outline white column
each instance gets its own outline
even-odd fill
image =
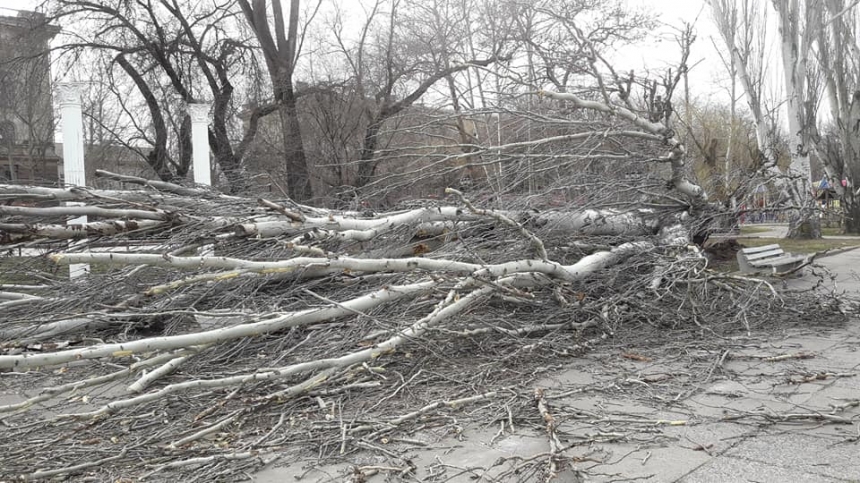
[[[192,125],[192,152],[193,156],[192,161],[194,181],[199,184],[211,185],[211,171],[210,154],[208,138],[208,127],[210,120],[209,114],[211,106],[209,103],[196,103],[187,105],[187,111],[191,119]]]
[[[192,157],[193,175],[195,183],[211,186],[211,173],[210,152],[208,138],[208,126],[211,119],[209,114],[211,105],[207,103],[190,103],[185,106],[192,122]],[[199,256],[210,256],[214,255],[214,245],[205,245],[198,250]]]
[[[63,142],[64,183],[66,187],[86,185],[84,155],[83,128],[81,100],[80,90],[82,83],[62,83],[57,85],[57,93],[61,110]],[[75,278],[89,273],[90,268],[89,264],[70,264],[70,277]],[[82,225],[87,223],[87,216],[82,216],[68,221],[67,225]],[[68,206],[80,206],[84,203],[67,202]]]

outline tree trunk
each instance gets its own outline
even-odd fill
[[[186,177],[190,169],[192,162],[191,120],[190,116],[186,114],[183,118],[180,128],[179,139],[179,149],[180,153],[179,158],[179,163],[175,169],[176,175],[178,178],[182,178]]]
[[[282,134],[287,176],[288,195],[294,200],[300,202],[308,200],[313,196],[309,175],[306,156],[304,151],[295,97],[290,89],[283,97],[283,102],[279,109],[282,126]]]
[[[356,188],[361,188],[370,182],[375,174],[378,162],[374,159],[374,155],[378,141],[378,135],[383,121],[374,119],[366,130],[363,145],[361,150],[360,159],[357,170],[357,174],[354,186]]]
[[[793,214],[790,219],[788,231],[786,238],[793,239],[812,239],[821,238],[821,220],[817,211],[811,207],[804,207]]]
[[[162,181],[171,181],[175,176],[180,177],[185,175],[177,172],[173,173],[168,164],[168,152],[167,148],[168,138],[167,125],[157,99],[143,77],[127,59],[122,54],[115,57],[115,61],[129,76],[135,84],[145,101],[152,119],[152,126],[155,132],[155,136],[153,148],[147,156],[146,161]]]
[[[802,19],[812,14],[815,10],[807,4],[802,5],[795,1],[773,0],[773,5],[778,15],[780,40],[786,94],[789,131],[788,135],[791,161],[789,173],[796,177],[787,183],[795,205],[801,207],[792,214],[792,221],[789,225],[788,238],[820,238],[820,219],[815,209],[816,202],[810,195],[810,166],[808,132],[814,125],[814,118],[810,119],[812,102],[807,91],[807,74],[808,56],[811,51],[813,22],[804,23]]]
[[[294,64],[299,43],[298,22],[300,0],[291,0],[288,22],[286,24],[281,2],[261,0],[254,0],[253,5],[246,0],[237,0],[248,23],[255,33],[267,65],[272,83],[274,96],[277,103],[281,122],[281,129],[287,175],[287,194],[296,201],[307,201],[313,196],[310,182],[306,156],[304,151],[293,85]],[[269,25],[269,5],[274,22],[274,30]]]
[[[860,199],[850,190],[846,190],[842,203],[843,222],[842,224],[843,232],[847,234],[860,234]]]

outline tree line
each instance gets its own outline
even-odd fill
[[[855,232],[860,206],[852,189],[857,155],[852,128],[855,41],[851,34],[857,10],[837,0],[779,1],[767,5],[747,0],[708,0],[721,35],[722,58],[730,82],[728,102],[698,102],[687,81],[689,46],[697,40],[693,25],[677,29],[679,64],[661,73],[629,71],[611,56],[650,35],[658,20],[650,11],[636,11],[623,2],[583,0],[517,2],[509,0],[436,0],[416,5],[398,0],[274,2],[266,0],[228,0],[190,5],[176,0],[45,0],[49,21],[63,27],[55,72],[89,79],[86,132],[93,144],[121,144],[137,154],[164,181],[186,177],[190,168],[190,121],[182,106],[190,102],[213,103],[209,140],[222,188],[235,193],[266,189],[300,201],[336,204],[372,199],[389,204],[415,193],[424,196],[442,191],[446,185],[482,187],[497,199],[508,192],[556,196],[560,178],[573,172],[582,181],[565,186],[565,199],[575,198],[586,182],[604,182],[622,151],[604,144],[598,158],[593,147],[560,142],[522,147],[516,143],[551,137],[572,126],[558,119],[589,123],[588,115],[561,103],[530,96],[543,88],[598,97],[604,81],[612,95],[635,99],[637,110],[647,116],[668,116],[678,123],[699,181],[725,206],[739,207],[754,186],[771,179],[787,207],[802,208],[800,220],[813,220],[816,206],[811,196],[810,165],[820,163],[830,180],[848,179],[847,187],[832,182],[848,213],[846,228]],[[767,36],[779,37],[784,92],[768,92]],[[657,169],[635,169],[629,176],[659,174]]]

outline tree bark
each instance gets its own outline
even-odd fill
[[[807,91],[807,81],[808,57],[811,51],[812,37],[817,23],[808,18],[817,12],[818,7],[798,0],[773,0],[773,4],[778,16],[778,20],[783,69],[783,79],[786,91],[789,131],[788,136],[791,161],[789,175],[793,177],[789,182],[794,203],[798,208],[792,215],[792,221],[789,225],[788,238],[820,238],[820,220],[815,209],[815,201],[811,195],[809,147],[809,130],[814,128],[814,109]],[[802,14],[805,18],[805,24],[801,19]]]
[[[266,61],[273,87],[275,100],[278,104],[278,108],[281,124],[281,133],[287,177],[287,194],[296,201],[305,201],[313,197],[298,115],[296,97],[293,84],[293,77],[298,46],[298,21],[300,0],[290,0],[289,20],[285,25],[282,7],[278,0],[272,0],[271,7],[274,19],[274,31],[269,25],[268,0],[252,0],[253,4],[246,0],[238,0],[247,21],[255,33]]]
[[[124,54],[119,54],[114,58],[117,63],[133,81],[144,99],[150,114],[155,137],[152,149],[145,159],[162,181],[170,181],[175,177],[169,166],[167,145],[168,139],[167,126],[159,104],[151,89],[142,76],[126,58]]]
[[[307,159],[304,150],[295,95],[290,87],[288,94],[282,96],[279,113],[282,126],[283,146],[288,176],[287,181],[288,194],[296,201],[306,201],[313,197],[312,185],[310,179]]]

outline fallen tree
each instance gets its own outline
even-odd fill
[[[735,328],[764,323],[774,315],[803,317],[803,304],[818,304],[811,297],[788,303],[767,282],[708,271],[706,258],[687,238],[696,224],[685,212],[652,212],[594,209],[532,213],[481,209],[452,191],[453,205],[391,213],[343,213],[250,199],[212,197],[205,204],[186,199],[165,216],[154,205],[147,211],[166,220],[159,228],[91,236],[72,246],[56,243],[67,238],[61,232],[5,231],[6,241],[19,234],[27,239],[5,245],[12,251],[42,250],[55,267],[91,263],[91,275],[69,281],[64,273],[28,265],[25,257],[5,260],[3,309],[1,370],[5,381],[34,380],[43,388],[0,406],[5,441],[15,441],[2,459],[4,471],[27,479],[86,474],[111,479],[131,475],[153,478],[228,477],[312,445],[329,457],[344,458],[417,425],[426,425],[463,406],[480,403],[479,419],[514,403],[528,413],[530,375],[509,371],[513,366],[532,367],[578,353],[605,336],[649,326],[661,329],[733,319]],[[112,193],[109,210],[96,192],[76,197],[91,202],[87,206],[3,211],[15,227],[25,218],[59,226],[63,217],[129,215],[145,208],[142,192]],[[90,223],[141,222],[149,218],[125,216]],[[417,401],[441,401],[415,413]],[[552,468],[563,466],[563,458],[553,452]],[[51,462],[30,458],[50,450]],[[2,190],[26,193],[30,188],[3,186]],[[412,396],[391,398],[406,387]],[[617,223],[636,216],[637,224]],[[622,229],[609,236],[613,222]],[[157,414],[157,430],[148,423]],[[443,383],[450,376],[462,384]],[[5,280],[13,272],[21,281]],[[64,189],[57,198],[73,196]]]
[[[379,445],[412,431],[455,427],[457,418],[479,420],[544,418],[552,451],[529,461],[548,480],[575,462],[565,458],[545,395],[527,388],[537,374],[605,339],[643,332],[671,339],[671,330],[749,331],[778,316],[782,322],[803,319],[807,313],[842,315],[840,304],[811,292],[785,297],[768,281],[710,271],[707,258],[692,240],[720,215],[701,188],[686,176],[684,146],[664,120],[643,118],[629,102],[585,100],[572,94],[541,91],[540,96],[607,117],[605,132],[631,132],[642,161],[656,167],[630,181],[628,196],[605,190],[619,175],[609,171],[594,201],[535,211],[508,197],[505,209],[494,209],[453,188],[444,203],[388,212],[335,211],[282,200],[248,198],[99,172],[142,188],[108,191],[0,185],[0,198],[18,205],[0,207],[0,242],[10,255],[2,259],[0,370],[4,381],[23,390],[0,407],[0,433],[9,444],[0,459],[4,474],[29,480],[85,475],[99,479],[230,480],[278,458],[290,458],[310,450],[320,458],[348,461],[361,452],[375,452],[408,474],[408,459]],[[575,139],[581,149],[594,151],[606,138],[592,131]],[[65,266],[90,263],[90,275],[69,280]],[[83,225],[67,225],[67,219],[85,215],[96,218]],[[45,206],[70,200],[81,206]],[[596,153],[587,162],[599,163],[606,154]]]

